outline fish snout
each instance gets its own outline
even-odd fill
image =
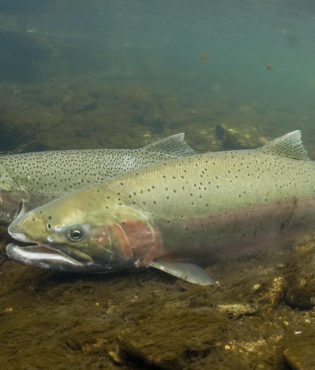
[[[20,231],[19,227],[15,221],[14,221],[9,225],[8,230],[8,232],[11,237],[16,240],[23,242],[27,242],[27,238],[25,234]]]
[[[8,232],[12,238],[24,242],[32,242],[37,240],[41,240],[41,236],[45,235],[46,228],[41,219],[37,217],[31,213],[27,213],[18,217],[12,221],[8,228]]]

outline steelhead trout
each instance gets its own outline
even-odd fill
[[[0,223],[7,224],[15,218],[23,206],[23,211],[27,211],[70,192],[95,184],[102,183],[107,179],[138,168],[163,161],[194,154],[196,153],[184,142],[184,134],[178,134],[157,141],[139,149],[112,149],[68,150],[30,153],[0,156]]]
[[[228,257],[255,253],[273,244],[295,239],[315,226],[315,163],[310,160],[302,144],[300,131],[295,131],[271,141],[259,149],[209,153],[173,160],[145,168],[111,179],[104,183],[66,196],[51,202],[16,219],[9,227],[9,232],[14,239],[23,242],[24,247],[11,242],[6,248],[7,255],[18,262],[43,268],[66,271],[84,271],[107,272],[136,267],[154,267],[191,282],[205,285],[213,283],[211,279],[196,263],[205,263]]]

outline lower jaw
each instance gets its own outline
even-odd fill
[[[59,271],[76,270],[80,270],[84,265],[74,259],[47,247],[43,246],[32,245],[26,246],[19,246],[13,243],[11,243],[6,246],[6,252],[9,258],[23,264],[35,267],[50,269]]]

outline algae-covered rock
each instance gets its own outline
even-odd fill
[[[228,339],[228,321],[221,315],[212,309],[205,311],[198,311],[186,309],[175,309],[172,316],[163,310],[151,317],[150,316],[140,322],[137,328],[128,328],[121,333],[120,338],[120,347],[121,351],[127,358],[136,359],[142,363],[164,369],[174,369],[197,368],[197,363],[204,359],[210,355],[216,353],[215,358],[222,357],[222,352],[224,345]],[[209,357],[207,361],[211,361]]]
[[[285,350],[283,354],[286,362],[292,370],[308,370],[315,369],[314,343],[308,340],[297,344],[290,347]]]
[[[293,307],[305,309],[309,309],[315,306],[315,234],[304,238],[298,242],[288,257],[288,261],[286,267],[286,276],[285,299],[288,304]]]
[[[245,315],[252,315],[257,312],[256,308],[248,304],[243,304],[237,303],[239,304],[221,304],[217,306],[217,310],[222,313],[224,313],[230,318],[237,318],[241,317]]]
[[[218,139],[222,140],[223,148],[227,150],[235,149],[256,148],[264,144],[268,141],[263,135],[260,129],[255,126],[237,127],[232,127],[224,123],[216,125],[216,135]]]

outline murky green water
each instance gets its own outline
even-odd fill
[[[2,1],[0,7],[0,151],[11,152],[79,148],[136,148],[173,133],[185,132],[187,142],[199,152],[261,146],[266,140],[299,128],[311,157],[315,160],[315,108],[314,103],[315,77],[314,54],[315,8],[311,2],[275,1],[175,1],[165,2],[143,1],[60,1]],[[218,283],[213,287],[198,287],[153,271],[107,276],[67,275],[33,269],[7,260],[4,251],[8,239],[5,227],[1,234],[0,273],[0,369],[211,369],[315,369],[313,350],[315,338],[314,238],[308,237],[291,250],[209,266],[207,270]]]

